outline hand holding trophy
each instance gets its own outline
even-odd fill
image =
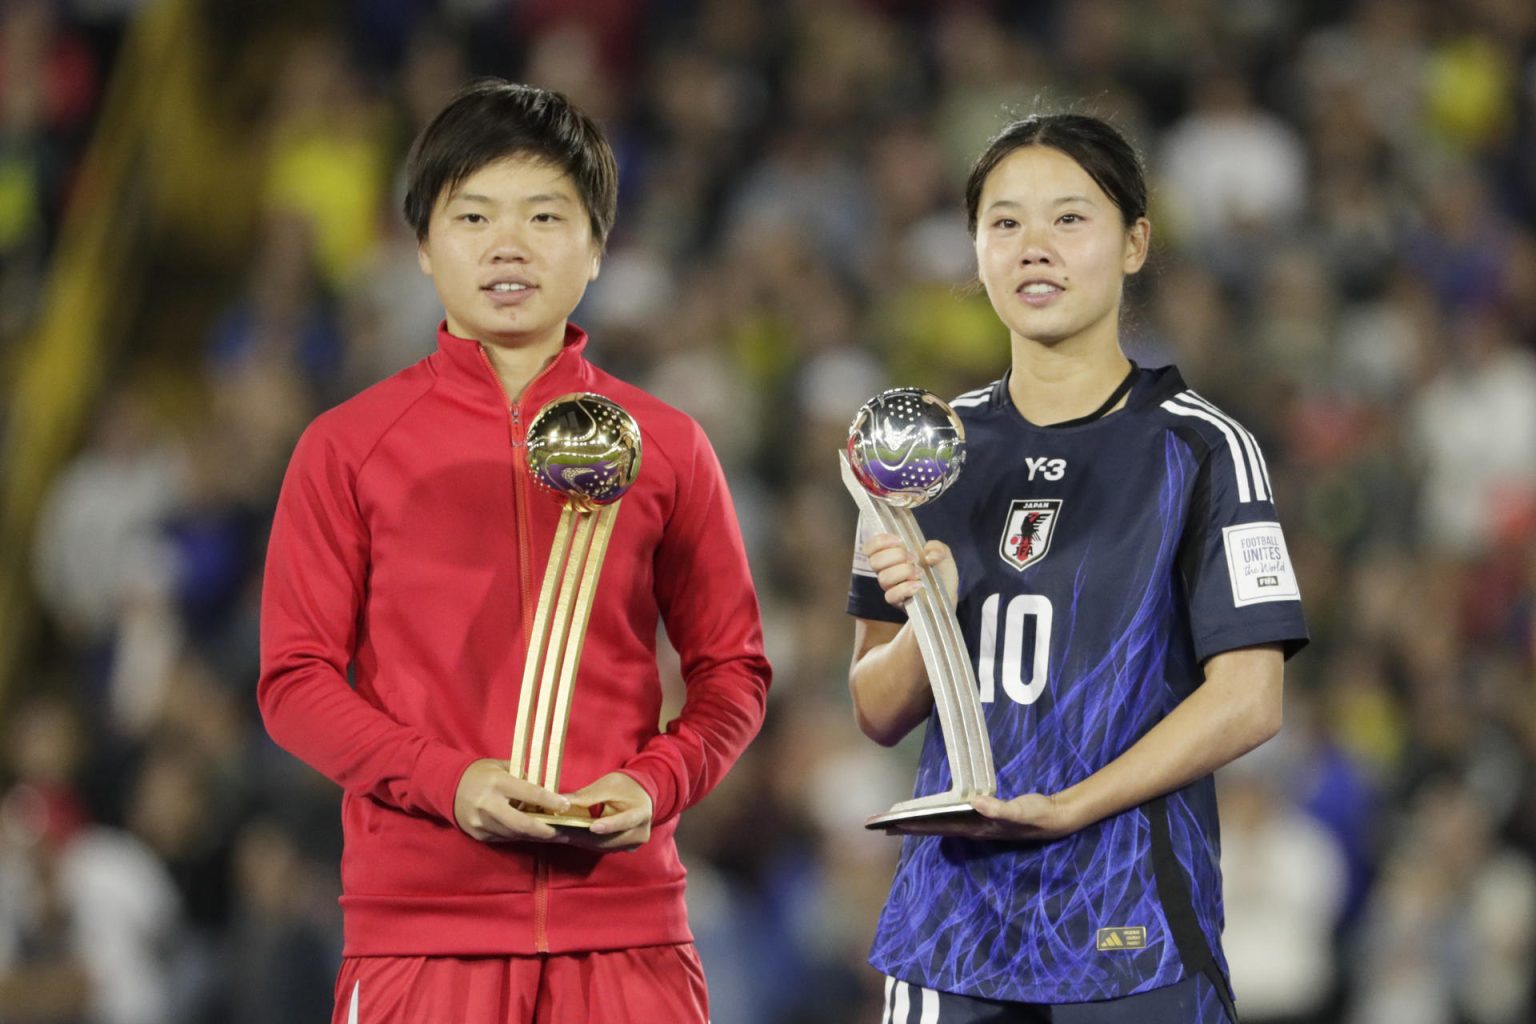
[[[550,401],[530,421],[526,446],[527,466],[537,483],[565,498],[538,599],[521,688],[510,765],[512,775],[557,791],[574,684],[595,591],[621,498],[639,475],[642,436],[634,417],[611,400],[593,393],[574,393]],[[558,827],[589,828],[592,820],[588,815],[529,814]]]
[[[964,461],[964,427],[952,409],[935,395],[916,387],[886,390],[862,405],[852,422],[842,460],[843,481],[864,515],[882,531],[897,536],[909,551],[920,554],[926,542],[911,510],[939,496],[957,479]],[[952,786],[948,791],[903,801],[866,821],[866,829],[884,829],[888,834],[986,835],[992,825],[969,805],[971,796],[995,794],[996,780],[991,750],[971,660],[958,622],[934,570],[919,559],[923,580],[917,595],[906,605],[932,689],[946,751]]]

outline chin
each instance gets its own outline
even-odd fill
[[[1034,325],[1018,325],[1012,329],[1015,336],[1030,343],[1050,347],[1072,338],[1081,332],[1081,328]]]

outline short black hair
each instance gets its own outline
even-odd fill
[[[475,79],[459,91],[413,142],[406,164],[407,192],[403,205],[404,215],[420,242],[427,238],[432,210],[445,189],[452,189],[486,165],[505,158],[525,156],[557,166],[573,180],[590,220],[593,237],[600,247],[605,244],[617,214],[618,171],[613,151],[598,125],[561,93],[496,78]]]
[[[968,225],[971,236],[976,234],[981,194],[988,176],[1001,161],[1017,149],[1033,145],[1056,149],[1076,161],[1120,210],[1127,227],[1146,215],[1148,195],[1143,161],[1137,151],[1113,125],[1100,118],[1082,114],[1060,113],[1033,115],[1013,122],[992,138],[971,168],[965,191]]]

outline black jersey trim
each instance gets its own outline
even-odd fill
[[[1144,390],[1133,394],[1132,402],[1127,404],[1142,408],[1156,408],[1163,401],[1189,389],[1176,366],[1170,365],[1148,370],[1152,378],[1152,384]]]
[[[1109,410],[1099,410],[1082,420],[1045,425],[1034,424],[1023,418],[1013,406],[1007,386],[1013,370],[1011,366],[997,379],[983,386],[969,390],[950,400],[949,404],[957,411],[965,411],[974,416],[994,413],[1011,414],[1019,423],[1031,429],[1049,431],[1086,425],[1105,416]],[[1133,368],[1128,377],[1130,385],[1125,392],[1117,391],[1110,401],[1111,406],[1127,396],[1124,411],[1154,411],[1163,401],[1189,390],[1177,368],[1171,365],[1153,368],[1144,367],[1132,361]]]
[[[1162,796],[1142,806],[1149,825],[1150,852],[1156,888],[1172,938],[1181,960],[1189,974],[1204,973],[1213,983],[1229,1017],[1236,1024],[1238,1019],[1229,981],[1221,971],[1214,953],[1198,921],[1187,881],[1174,853],[1171,839],[1167,796]]]
[[[1084,425],[1100,419],[1109,413],[1131,390],[1140,377],[1141,368],[1132,360],[1129,371],[1109,396],[1098,408],[1084,416],[1060,422],[1042,425],[1044,429],[1058,429]]]

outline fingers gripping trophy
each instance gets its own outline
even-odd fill
[[[964,459],[964,426],[951,408],[934,394],[915,387],[886,390],[862,405],[853,419],[842,459],[843,481],[865,517],[882,531],[897,536],[909,551],[920,554],[926,542],[911,510],[938,497],[958,478]],[[923,583],[907,606],[933,694],[953,785],[947,791],[900,802],[866,822],[866,828],[884,830],[889,834],[986,835],[991,825],[968,802],[976,795],[995,795],[996,777],[977,682],[961,629],[935,570],[919,558]]]
[[[641,433],[633,416],[611,400],[593,393],[573,393],[551,400],[530,421],[526,445],[527,465],[535,481],[564,499],[536,607],[523,675],[510,764],[511,774],[557,792],[576,674],[599,576],[621,499],[636,480],[641,462]],[[590,816],[529,814],[558,827],[590,828]]]

